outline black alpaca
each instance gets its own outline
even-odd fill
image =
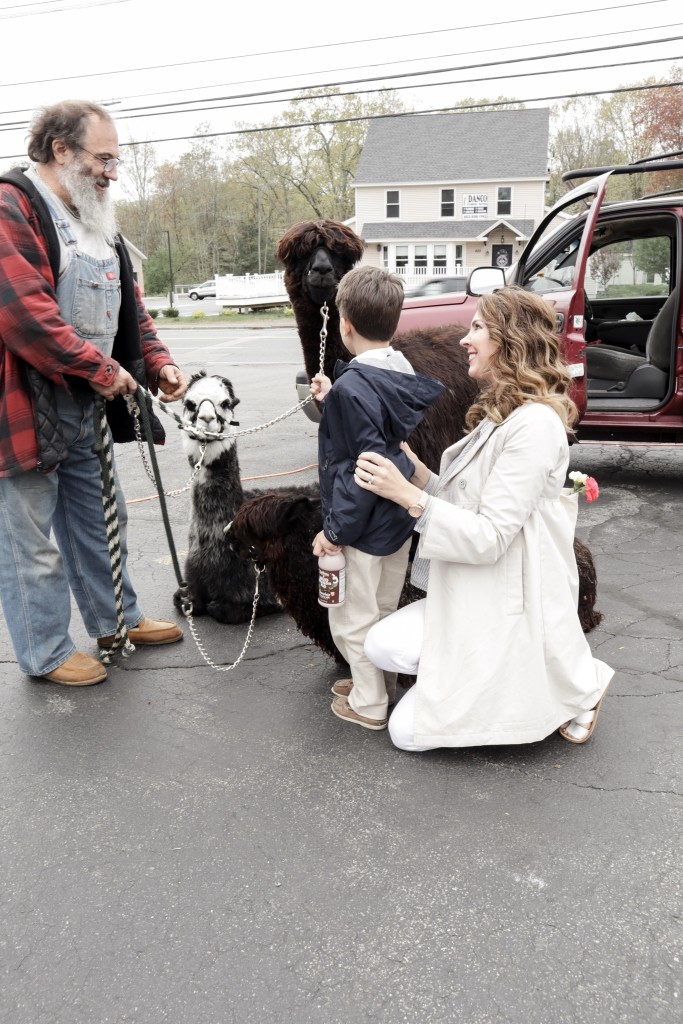
[[[221,623],[235,624],[251,620],[256,576],[252,562],[237,555],[225,540],[224,528],[245,500],[234,437],[208,442],[202,466],[193,480],[191,488],[192,507],[189,532],[189,547],[184,573],[194,616],[207,614]],[[215,433],[233,434],[233,411],[239,401],[229,380],[218,376],[208,376],[203,371],[192,377],[183,402],[183,419],[187,425]],[[280,603],[273,595],[264,576],[259,581],[259,600],[257,610],[259,616],[281,611]],[[194,469],[200,457],[200,441],[183,429],[182,441],[190,466]],[[180,591],[175,591],[174,604],[182,611]]]

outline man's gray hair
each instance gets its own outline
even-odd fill
[[[113,123],[113,119],[106,109],[94,102],[79,100],[66,100],[40,109],[34,116],[30,129],[27,152],[31,160],[40,164],[46,164],[53,160],[52,142],[59,140],[72,149],[80,146],[87,132],[89,117],[93,116]]]

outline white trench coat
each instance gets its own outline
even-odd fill
[[[430,560],[424,635],[416,686],[414,729],[415,743],[437,747],[528,743],[543,739],[581,711],[594,707],[613,674],[611,667],[593,657],[578,620],[578,572],[572,544],[579,496],[562,496],[569,456],[565,430],[558,415],[549,407],[537,402],[521,406],[469,451],[439,497],[433,497],[417,553]],[[444,452],[440,470],[441,476],[468,441],[467,436]]]

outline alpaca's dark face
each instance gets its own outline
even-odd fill
[[[288,542],[293,542],[297,550],[307,550],[319,525],[319,500],[313,501],[301,495],[270,493],[251,498],[239,508],[230,524],[225,529],[226,539],[234,552],[243,558],[251,559],[260,564],[269,565],[284,558]]]
[[[362,239],[346,225],[333,220],[302,221],[288,230],[277,243],[276,256],[286,267],[285,282],[288,290],[302,288],[303,292],[315,306],[333,301],[339,281],[362,257],[364,246]]]
[[[225,529],[225,537],[232,550],[239,556],[245,559],[254,561],[261,565],[266,565],[282,556],[282,537],[275,531],[276,525],[271,515],[263,515],[271,510],[262,508],[262,498],[257,497],[241,506],[233,519]]]
[[[349,269],[347,260],[330,251],[323,245],[314,250],[302,267],[302,282],[303,290],[314,304],[322,306],[326,302],[330,304],[333,300],[340,280]]]

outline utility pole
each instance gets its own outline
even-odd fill
[[[170,282],[170,299],[169,304],[171,309],[173,309],[173,303],[174,285],[173,272],[171,248],[170,231],[165,229],[164,232],[167,236],[169,270]]]

